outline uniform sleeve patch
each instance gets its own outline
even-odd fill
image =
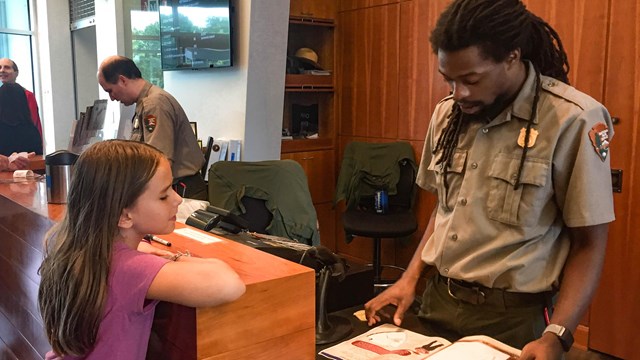
[[[602,161],[605,161],[608,155],[609,149],[609,130],[607,126],[603,123],[599,122],[590,129],[589,133],[589,137],[594,148],[596,152]]]
[[[144,119],[144,125],[147,131],[151,133],[152,132],[155,130],[157,123],[157,119],[155,115],[146,115]]]

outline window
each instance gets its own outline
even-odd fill
[[[34,90],[33,62],[32,41],[33,32],[31,31],[30,4],[30,0],[0,0],[0,57],[4,57],[11,58],[19,68],[19,76],[17,80],[22,86],[32,91]]]
[[[161,67],[161,58],[160,53],[161,49],[160,38],[159,14],[157,10],[153,11],[147,11],[131,10],[132,58],[141,71],[143,78],[153,84],[163,88],[163,73]]]

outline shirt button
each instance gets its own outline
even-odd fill
[[[450,238],[454,241],[456,241],[458,238],[457,234],[452,234]]]
[[[462,198],[459,202],[462,206],[464,206],[468,203],[467,202],[466,198]]]
[[[513,173],[515,174],[512,174],[511,178],[514,180],[516,180],[518,176],[517,173]]]
[[[474,162],[474,163],[471,164],[472,169],[477,169],[478,165],[478,164]]]
[[[446,267],[443,271],[445,272],[443,273],[448,273],[449,271],[448,267],[447,269]]]
[[[485,128],[483,128],[482,131],[485,135],[486,134],[489,132],[489,129]]]

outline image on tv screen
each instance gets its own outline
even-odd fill
[[[161,57],[163,70],[214,68],[232,66],[230,8],[229,0],[171,0],[159,7],[160,17]]]

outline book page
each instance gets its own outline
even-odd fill
[[[400,359],[425,359],[438,350],[450,344],[448,340],[438,337],[431,337],[400,328],[392,324],[383,324],[366,332],[366,333],[321,351],[319,354],[329,359],[339,360]]]
[[[521,351],[490,337],[480,335],[478,336],[471,336],[463,338],[446,347],[429,357],[429,360],[456,360],[463,359],[486,360],[511,360],[518,359]]]

